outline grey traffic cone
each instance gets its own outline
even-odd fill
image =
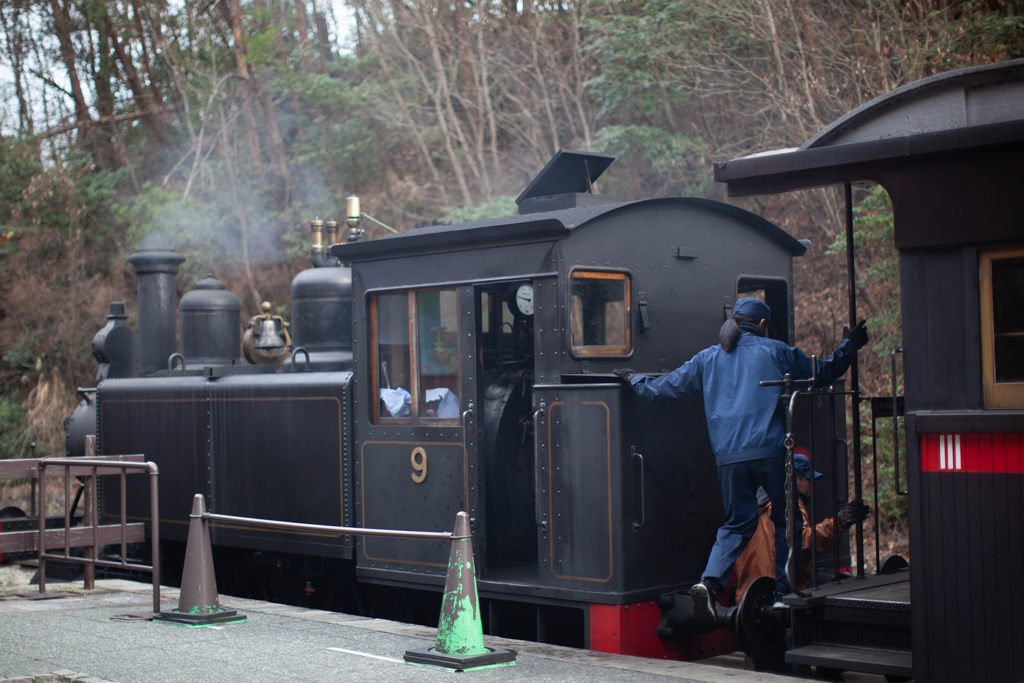
[[[516,652],[497,648],[489,648],[484,645],[475,574],[469,518],[466,512],[458,512],[453,535],[444,594],[435,647],[407,651],[404,656],[406,662],[434,666],[457,671],[485,668],[515,664]]]
[[[202,494],[196,494],[192,510],[180,591],[178,609],[168,612],[160,612],[153,620],[194,627],[216,624],[243,622],[246,617],[235,610],[222,609],[219,604],[208,524],[204,518],[205,502]]]

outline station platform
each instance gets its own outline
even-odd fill
[[[712,683],[781,683],[795,679],[745,670],[741,654],[736,667],[644,659],[486,636],[486,645],[517,651],[515,665],[457,673],[403,662],[405,651],[433,646],[437,629],[220,595],[221,608],[236,609],[247,618],[242,624],[189,628],[132,617],[153,609],[151,585],[120,580],[97,580],[95,590],[84,591],[80,584],[47,583],[48,597],[40,600],[35,586],[0,589],[0,683],[285,683],[342,681],[351,682],[451,682],[454,676],[465,683],[517,682],[586,683],[603,682],[642,683],[690,681]],[[178,589],[161,587],[162,610],[176,609]]]

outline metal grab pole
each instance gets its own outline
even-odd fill
[[[817,381],[817,358],[811,356],[811,378],[803,380],[794,380],[791,373],[785,373],[782,380],[759,381],[759,386],[783,386],[783,393],[780,398],[787,401],[786,422],[785,452],[786,533],[788,548],[788,553],[785,572],[787,581],[794,594],[800,597],[807,597],[806,593],[801,592],[798,588],[798,562],[802,546],[802,534],[800,539],[796,539],[796,515],[799,514],[793,457],[794,442],[792,425],[795,400],[800,394],[799,387],[813,388]]]
[[[902,347],[897,347],[891,353],[892,397],[893,443],[894,475],[895,491],[896,495],[903,496],[908,495],[908,491],[900,488],[899,459],[900,454],[899,443],[898,402],[896,368],[896,355],[905,353]]]
[[[786,532],[788,546],[788,554],[786,566],[786,578],[793,593],[799,597],[807,597],[807,594],[799,591],[799,557],[802,550],[802,535],[797,539],[796,526],[796,516],[799,512],[797,504],[797,488],[795,484],[795,474],[793,450],[794,443],[792,427],[793,412],[795,401],[799,394],[799,390],[793,389],[789,399],[786,422],[787,432],[785,440],[786,454]]]
[[[855,351],[850,369],[852,405],[853,458],[854,474],[854,499],[862,500],[862,488],[860,422],[859,406],[861,401],[859,386],[859,375],[858,356]],[[856,276],[855,261],[853,209],[852,202],[852,184],[845,183],[845,201],[849,306],[849,329],[853,329],[857,323]],[[864,544],[862,523],[858,523],[856,526],[857,578],[864,578]]]

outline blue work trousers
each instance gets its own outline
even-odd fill
[[[791,593],[785,574],[785,568],[788,555],[788,545],[786,541],[785,502],[785,457],[772,457],[762,459],[732,463],[718,466],[718,472],[722,499],[725,510],[725,523],[718,529],[717,537],[702,578],[715,580],[721,587],[726,584],[735,562],[742,553],[758,524],[757,488],[762,486],[772,502],[771,518],[775,526],[776,589],[779,594]],[[796,514],[796,542],[800,544],[802,521],[802,515]]]

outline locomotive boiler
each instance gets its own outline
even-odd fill
[[[160,466],[161,538],[180,545],[186,538],[192,496],[201,492],[216,513],[318,524],[434,531],[446,530],[459,509],[470,514],[486,632],[645,656],[698,658],[733,649],[722,633],[684,638],[658,638],[659,598],[697,582],[723,515],[700,397],[659,406],[642,402],[610,373],[625,363],[647,373],[668,372],[712,342],[738,296],[760,296],[771,306],[776,336],[793,343],[793,263],[808,247],[762,217],[717,201],[679,197],[630,201],[593,193],[593,185],[613,157],[561,150],[523,192],[517,216],[421,228],[372,240],[313,246],[313,266],[292,281],[291,325],[267,312],[253,316],[240,338],[238,301],[211,277],[181,298],[181,346],[175,344],[174,275],[183,257],[173,252],[140,251],[130,258],[139,276],[139,328],[137,344],[118,303],[93,345],[101,365],[96,384],[68,424],[69,454],[80,455],[93,434],[98,454],[141,453]],[[338,536],[211,524],[221,590],[427,622],[435,618],[449,551],[441,541]],[[841,404],[821,396],[797,416],[797,443],[817,453],[832,454],[836,430],[845,429]],[[816,459],[816,468],[845,482],[845,459],[832,456]],[[148,502],[129,499],[128,517],[144,518]],[[116,499],[102,498],[103,514],[118,515]],[[825,495],[817,517],[834,514]]]

